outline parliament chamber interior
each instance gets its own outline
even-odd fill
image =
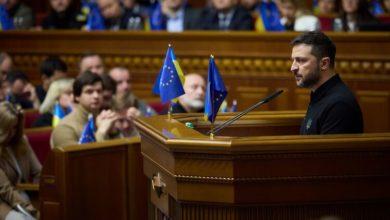
[[[76,99],[77,83],[82,74],[81,59],[92,54],[100,57],[106,75],[114,82],[114,91],[107,108],[115,112],[121,103],[112,102],[118,95],[119,84],[110,73],[114,68],[126,69],[130,76],[127,89],[147,106],[147,111],[130,117],[130,125],[134,131],[131,135],[101,140],[96,136],[96,140],[55,146],[54,109],[48,126],[35,126],[50,91],[48,86],[45,100],[31,103],[33,107],[21,110],[15,105],[16,112],[23,113],[21,138],[25,137],[40,168],[38,180],[20,178],[15,182],[9,177],[6,163],[13,157],[18,171],[11,171],[20,175],[25,165],[19,161],[18,153],[9,153],[17,144],[8,141],[7,136],[18,127],[6,122],[0,107],[0,196],[0,219],[37,219],[50,220],[99,219],[214,220],[258,219],[273,220],[389,220],[390,211],[390,28],[389,1],[364,1],[372,7],[371,12],[379,23],[364,23],[353,30],[337,29],[339,15],[346,15],[346,0],[332,1],[337,6],[331,14],[324,15],[315,10],[302,16],[316,17],[319,26],[312,29],[299,29],[297,12],[293,26],[282,23],[274,26],[261,14],[270,9],[268,16],[284,16],[283,7],[291,3],[297,11],[320,6],[325,1],[293,1],[275,0],[269,1],[223,0],[246,10],[249,2],[258,4],[259,15],[250,14],[251,29],[241,29],[242,20],[237,23],[237,28],[210,26],[208,17],[218,5],[218,0],[205,1],[183,0],[140,1],[104,0],[89,1],[69,0],[34,1],[10,0],[26,5],[34,11],[34,24],[27,28],[19,27],[24,21],[6,23],[16,13],[0,0],[0,47],[1,81],[0,102],[12,102],[17,96],[12,96],[15,79],[10,75],[21,72],[27,84],[22,98],[39,94],[27,89],[27,85],[45,87],[45,75],[42,65],[50,57],[59,58],[64,65],[75,105],[83,100]],[[322,31],[337,47],[334,70],[353,93],[360,108],[364,126],[362,132],[329,134],[302,135],[303,124],[314,92],[297,84],[292,68],[296,60],[292,57],[293,39],[308,31]],[[203,93],[207,96],[212,89],[210,72],[219,72],[227,94],[218,114],[210,113],[215,119],[212,123],[205,112],[219,100],[210,95],[212,104],[202,107],[205,111],[178,113],[172,112],[173,101],[165,102],[162,94],[156,94],[155,87],[163,91],[165,69],[171,65],[180,78],[180,73],[200,75],[206,83]],[[49,25],[53,18],[53,5],[55,1],[70,5],[85,15],[85,26],[69,27],[67,31]],[[163,14],[175,2],[192,5],[200,17],[193,17],[199,22],[187,30],[185,18],[183,28],[170,30],[176,23],[168,21],[173,18]],[[123,14],[131,14],[126,27],[122,25],[123,16],[117,26],[107,21],[104,3],[121,5]],[[10,186],[14,192],[28,193],[29,201],[26,205],[6,194]],[[282,91],[279,96],[244,114],[245,110],[276,91]],[[100,10],[100,18],[88,23],[95,9]],[[3,71],[7,59],[12,59],[12,71]],[[94,113],[87,120],[94,119],[96,127],[103,126]],[[14,212],[24,218],[14,218],[8,213]],[[101,18],[103,27],[93,29]],[[164,17],[165,26],[155,20]],[[83,12],[84,5],[89,6],[88,13]],[[104,77],[99,77],[105,90]],[[139,5],[138,11],[128,9]],[[264,21],[258,26],[259,17]],[[345,28],[352,28],[347,21]],[[222,128],[214,134],[215,128]]]

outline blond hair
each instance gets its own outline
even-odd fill
[[[52,111],[55,104],[58,100],[58,99],[63,92],[69,89],[71,90],[73,85],[74,79],[70,78],[66,78],[62,79],[59,79],[51,83],[48,91],[43,103],[41,105],[39,111],[42,115],[44,113],[51,112]]]

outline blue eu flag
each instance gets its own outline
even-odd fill
[[[184,90],[182,84],[182,82],[179,75],[182,74],[179,66],[175,64],[176,60],[175,59],[173,50],[171,46],[169,46],[166,55],[164,63],[156,80],[153,88],[153,92],[158,95],[160,95],[161,100],[164,104],[175,98],[184,94]]]
[[[12,18],[10,18],[8,13],[4,5],[0,4],[0,30],[10,30],[14,29],[14,26]]]
[[[88,31],[93,30],[105,30],[104,18],[103,17],[101,14],[100,10],[98,7],[97,3],[91,2],[90,2],[88,6],[89,6],[89,15],[88,13],[86,28]]]
[[[221,105],[227,95],[227,91],[225,87],[224,83],[217,67],[215,63],[214,58],[215,57],[211,56],[209,61],[208,74],[208,79],[206,91],[205,104],[205,110],[204,114],[206,119],[211,122],[213,123]]]
[[[94,134],[96,129],[95,128],[94,120],[92,115],[89,115],[89,118],[87,123],[84,127],[80,138],[79,140],[79,144],[89,143],[92,142],[96,142],[96,140]]]

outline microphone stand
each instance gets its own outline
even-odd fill
[[[247,109],[238,114],[232,118],[228,120],[220,125],[210,130],[207,134],[212,134],[212,136],[216,134],[218,132],[231,124],[240,118],[256,108],[266,103],[280,95],[283,91],[284,90],[280,90],[272,94],[264,99],[253,105]]]

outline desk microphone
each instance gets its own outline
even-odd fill
[[[243,111],[238,114],[232,118],[228,120],[220,125],[210,130],[207,134],[209,134],[211,133],[215,135],[218,132],[231,124],[240,118],[256,108],[266,103],[267,103],[278,96],[283,92],[283,90],[279,90],[274,93],[270,95],[262,100],[255,104]]]

